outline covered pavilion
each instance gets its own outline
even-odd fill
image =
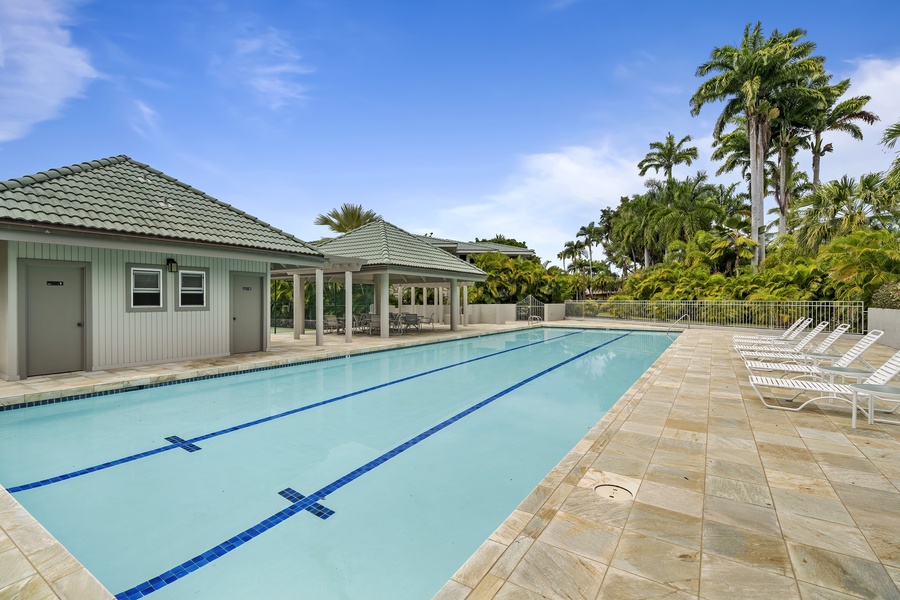
[[[345,291],[344,324],[345,339],[348,343],[352,341],[352,289],[354,283],[369,284],[375,287],[375,314],[378,319],[377,328],[385,339],[390,335],[390,286],[399,286],[398,311],[402,309],[402,286],[434,288],[434,311],[439,322],[443,322],[443,293],[448,290],[450,330],[456,332],[460,324],[460,292],[462,287],[464,306],[467,285],[486,280],[486,274],[476,267],[383,220],[377,220],[330,240],[314,245],[327,258],[322,266],[301,268],[274,268],[271,274],[272,279],[294,279],[294,336],[296,340],[305,333],[304,307],[306,282],[311,279],[315,280],[316,330],[316,345],[324,345],[324,282],[343,282]]]

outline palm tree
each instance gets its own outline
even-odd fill
[[[655,216],[664,245],[676,241],[689,242],[697,232],[710,230],[713,223],[724,214],[717,201],[717,188],[707,182],[707,175],[701,171],[694,177],[689,177],[685,180],[668,182],[661,192],[666,200],[656,212]]]
[[[573,241],[567,241],[564,245],[564,251],[567,257],[573,261],[573,263],[584,256],[586,244],[580,240],[575,240]]]
[[[894,148],[895,144],[900,137],[900,120],[898,122],[888,127],[882,137],[881,144],[890,149]],[[886,174],[886,178],[890,183],[900,184],[900,152],[899,152]]]
[[[833,152],[833,147],[831,143],[823,144],[823,134],[829,131],[841,131],[850,135],[853,139],[862,140],[863,136],[860,127],[854,122],[861,121],[871,125],[880,118],[873,113],[863,109],[870,100],[870,96],[857,96],[838,103],[839,98],[850,88],[850,80],[846,79],[833,86],[828,85],[831,75],[817,79],[814,83],[822,92],[826,105],[825,109],[814,113],[809,122],[809,128],[813,137],[811,143],[813,177],[812,186],[818,189],[820,181],[819,175],[821,158],[828,152]]]
[[[593,220],[587,225],[581,226],[575,237],[584,238],[584,243],[588,253],[589,267],[589,274],[593,279],[593,256],[592,252],[593,248],[601,242],[602,238],[602,231],[600,226],[596,225]]]
[[[723,221],[718,240],[712,245],[710,256],[714,258],[718,258],[728,253],[734,257],[734,264],[726,267],[728,271],[733,271],[736,275],[740,275],[740,267],[742,259],[748,261],[752,258],[754,242],[746,236],[750,226],[750,221],[739,215],[731,215]]]
[[[763,226],[765,186],[764,175],[764,163],[771,139],[771,119],[778,115],[777,96],[787,86],[820,73],[824,59],[820,57],[809,57],[816,45],[808,41],[800,43],[806,32],[797,28],[782,36],[776,29],[767,40],[759,22],[752,29],[750,24],[746,25],[740,47],[726,46],[714,48],[708,61],[697,68],[696,75],[702,77],[718,73],[702,83],[690,100],[693,115],[697,116],[704,105],[712,102],[725,101],[725,106],[714,127],[713,136],[718,138],[732,118],[742,114],[746,120],[748,141],[750,148],[751,236],[757,243]],[[765,245],[760,244],[751,264],[758,265],[765,258]]]
[[[673,133],[668,132],[664,142],[650,142],[651,151],[637,164],[640,171],[640,176],[644,176],[651,167],[656,174],[662,168],[667,180],[671,180],[673,167],[679,164],[691,165],[693,161],[698,159],[698,149],[694,147],[683,148],[683,145],[691,141],[691,135],[683,137],[676,145]]]
[[[630,249],[634,262],[639,262],[634,252],[638,251],[643,254],[644,268],[650,267],[652,254],[659,250],[659,242],[658,229],[655,214],[660,196],[652,191],[642,195],[636,194],[629,198],[623,197],[618,216],[613,225],[613,234],[625,248]],[[649,180],[646,185],[651,186],[661,185],[657,180]]]
[[[793,85],[787,85],[779,92],[777,100],[779,114],[772,120],[775,133],[774,145],[777,150],[777,175],[772,179],[776,202],[779,210],[778,233],[782,235],[786,234],[786,216],[790,206],[792,187],[788,181],[789,172],[793,172],[796,164],[794,158],[799,148],[809,148],[808,135],[810,121],[814,115],[823,111],[826,106],[825,95],[814,87],[816,81],[829,77],[823,74],[816,78],[796,81]]]
[[[314,221],[314,225],[324,225],[329,227],[333,231],[339,233],[345,233],[353,230],[371,222],[382,219],[374,210],[365,210],[362,205],[358,205],[347,203],[343,203],[339,209],[333,209],[325,214],[319,214]]]
[[[865,228],[897,230],[900,221],[893,191],[879,173],[862,175],[858,183],[854,178],[845,176],[840,180],[826,183],[805,197],[794,214],[797,243],[808,252],[815,253],[821,245],[838,236],[847,236],[859,229]]]

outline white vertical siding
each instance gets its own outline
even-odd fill
[[[119,250],[18,242],[20,258],[86,262],[91,264],[91,306],[86,308],[91,317],[93,369],[100,369],[224,355],[229,354],[230,314],[230,271],[266,273],[269,266],[265,262],[195,256],[181,254]],[[163,271],[166,278],[166,310],[162,312],[126,312],[126,300],[128,285],[127,264],[137,264],[165,266],[167,258],[175,258],[180,268],[201,267],[209,269],[207,298],[209,311],[177,311],[177,275]]]

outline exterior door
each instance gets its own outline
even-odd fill
[[[232,353],[243,353],[263,350],[263,335],[264,313],[263,294],[264,278],[260,276],[237,274],[232,274],[231,281],[232,333]]]
[[[26,375],[30,376],[84,370],[84,268],[75,266],[29,265],[27,271]]]

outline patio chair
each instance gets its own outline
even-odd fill
[[[381,326],[380,315],[376,313],[377,314],[365,314],[365,329],[370,336],[374,333],[380,333]]]
[[[827,376],[833,381],[834,377],[839,376],[843,378],[853,377],[858,379],[872,374],[873,369],[859,369],[848,366],[858,358],[861,353],[877,340],[880,334],[874,334],[864,343],[860,342],[843,355],[836,355],[840,357],[830,365],[823,366],[806,362],[768,362],[748,360],[744,362],[749,371],[779,371],[786,374],[791,373],[796,377],[813,376],[823,380]]]
[[[794,346],[783,349],[795,352],[802,352],[807,346],[811,345],[815,337],[828,326],[828,321],[821,322],[812,330],[798,342]],[[734,347],[738,352],[747,351],[759,351],[774,347],[771,345],[740,345],[736,344]]]
[[[396,333],[401,334],[403,333],[403,324],[401,316],[399,313],[389,313],[389,330]]]
[[[757,342],[762,343],[771,342],[777,340],[790,341],[812,322],[812,318],[800,317],[779,336],[763,335],[737,335],[733,336],[733,343],[752,343]]]
[[[404,313],[401,315],[403,330],[407,331],[411,329],[418,331],[420,330],[420,323],[418,315],[415,313]]]
[[[842,324],[833,331],[817,346],[810,353],[796,352],[791,350],[778,348],[766,348],[761,350],[741,352],[742,357],[746,362],[748,358],[753,359],[764,358],[789,362],[808,363],[812,361],[805,356],[812,355],[830,356],[835,360],[839,359],[844,355],[838,354],[826,354],[837,340],[849,329],[850,324]]]
[[[425,316],[419,317],[419,321],[420,325],[426,325],[430,324],[433,331],[434,329],[434,319],[435,313],[433,313],[429,316]]]
[[[853,361],[858,360],[869,369],[875,370],[861,355],[885,333],[880,330],[872,330],[861,339],[844,354],[836,354],[812,352],[806,353],[769,352],[763,351],[742,353],[742,357],[745,361],[749,358],[765,358],[777,360],[791,360],[797,363],[818,366],[823,363],[832,364],[848,355],[853,358],[845,364],[850,365]]]
[[[338,333],[342,328],[342,326],[336,315],[330,314],[323,316],[323,327],[325,333],[331,332]]]
[[[869,395],[869,405],[873,407],[875,398],[881,393],[889,397],[894,393],[900,398],[900,387],[889,386],[885,385],[900,373],[900,351],[893,356],[860,384],[841,384],[797,379],[777,378],[758,376],[750,376],[749,381],[763,404],[768,408],[795,412],[818,400],[842,400],[851,404],[852,412],[852,427],[856,427],[856,410],[863,410],[858,403],[858,395]],[[792,390],[797,392],[792,398],[777,398],[772,395],[773,400],[791,402],[799,396],[805,394],[818,394],[796,406],[785,406],[767,403],[761,388]],[[872,414],[868,411],[867,416],[872,419]],[[887,388],[880,392],[880,388]]]

